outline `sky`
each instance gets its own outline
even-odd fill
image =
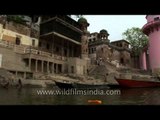
[[[145,17],[147,16],[145,15],[83,15],[83,17],[87,19],[88,23],[90,23],[90,27],[89,25],[88,30],[90,33],[97,32],[98,32],[103,29],[106,29],[110,35],[108,36],[110,37],[108,37],[110,41],[113,41],[123,39],[122,34],[124,32],[129,28],[136,27],[142,28],[145,23],[146,25],[146,21],[147,22]]]

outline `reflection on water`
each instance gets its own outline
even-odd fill
[[[23,88],[19,90],[14,88],[4,89],[5,88],[0,88],[0,104],[3,105],[89,105],[91,104],[86,101],[91,100],[100,100],[102,101],[102,105],[160,105],[160,88],[144,88],[124,89],[117,89],[121,91],[122,92],[118,95],[70,95],[66,96],[60,95],[38,95],[36,91],[39,90],[43,90],[46,88]]]

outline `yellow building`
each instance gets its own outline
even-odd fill
[[[26,25],[18,23],[17,23],[14,21],[8,21],[6,17],[2,16],[0,18],[0,40],[6,41],[19,45],[25,45],[29,46],[38,47],[39,30],[39,26],[35,24],[31,24],[30,26],[26,24]]]

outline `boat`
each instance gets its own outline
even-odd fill
[[[73,83],[73,87],[79,89],[108,89],[109,88],[108,83],[102,84],[94,84],[80,83]]]
[[[140,88],[145,87],[160,87],[160,81],[159,81],[155,79],[149,79],[151,80],[147,79],[146,80],[142,79],[137,79],[139,80],[134,79],[130,79],[116,78],[115,76],[116,81],[119,83],[120,87],[133,88],[137,88],[142,87]]]
[[[78,83],[74,82],[76,83],[67,82],[63,81],[64,82],[56,81],[55,82],[56,86],[57,86],[61,89],[73,89],[71,88],[78,89],[108,89],[109,88],[108,84],[104,83],[106,84],[92,84],[82,83]]]
[[[118,83],[115,84],[109,83],[108,86],[110,89],[118,89],[120,87]]]
[[[74,88],[72,84],[72,83],[64,81],[60,82],[61,81],[55,81],[56,86],[57,86],[61,89],[69,89]]]

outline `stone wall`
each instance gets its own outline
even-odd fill
[[[105,60],[107,60],[111,61],[112,51],[111,53],[110,49],[108,45],[100,45],[102,46],[98,46],[96,49],[96,51],[97,59],[102,58]]]
[[[22,55],[20,54],[14,53],[12,49],[0,47],[0,54],[2,54],[2,68],[8,69],[8,70],[23,71],[30,71],[28,67],[26,67],[26,65],[22,58]]]
[[[107,45],[100,45],[96,47],[96,54],[95,52],[96,56],[95,54],[97,60],[102,59],[102,61],[110,61],[108,62],[116,61],[116,62],[126,66],[131,66],[131,57],[129,52],[124,50],[123,51],[119,51],[116,49],[112,48]],[[95,59],[92,54],[89,55],[89,56],[91,59],[91,61],[95,61],[93,60]]]
[[[83,75],[87,73],[87,60],[85,60],[77,58],[68,58],[68,72],[71,73],[72,73],[71,66],[73,66],[74,70],[74,74],[76,74]]]
[[[32,46],[33,38],[35,41],[35,46],[33,47],[37,47],[38,45],[38,39],[30,37],[31,36],[22,35],[24,34],[17,33],[13,31],[5,29],[3,29],[3,33],[1,33],[2,35],[1,34],[1,39],[7,41],[14,43],[16,43],[15,40],[16,42],[16,37],[20,37],[21,43],[20,44]]]
[[[112,56],[112,60],[116,60],[120,61],[120,52],[116,50],[113,50]]]
[[[131,57],[129,52],[125,51],[121,51],[120,54],[120,59],[124,58],[123,59],[124,61],[124,65],[127,66],[131,66]]]
[[[37,38],[38,40],[39,36],[39,31],[35,30],[36,29],[31,29],[31,35],[30,36],[34,38]]]
[[[30,32],[31,32],[29,27],[25,26],[24,25],[13,22],[7,22],[5,26],[5,30],[6,29],[22,34],[28,36],[30,36]]]

